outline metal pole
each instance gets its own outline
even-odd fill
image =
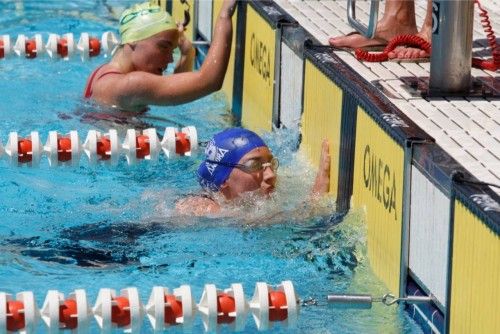
[[[474,4],[473,0],[433,0],[432,5],[432,16],[433,20],[432,35],[432,48],[429,86],[431,95],[454,94],[465,94],[469,92],[471,85],[472,32],[473,26],[473,14]]]

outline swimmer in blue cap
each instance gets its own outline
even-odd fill
[[[209,51],[199,71],[192,72],[195,52],[190,41],[184,37],[182,25],[177,23],[153,1],[149,1],[135,5],[123,12],[119,20],[121,43],[110,62],[99,67],[89,76],[84,92],[84,97],[93,100],[102,105],[115,107],[122,110],[135,112],[146,111],[148,105],[173,105],[191,101],[219,90],[222,85],[230,55],[232,39],[232,18],[236,5],[236,0],[224,0],[214,30],[214,34]],[[181,56],[173,75],[166,76],[162,75],[168,64],[173,62],[173,52],[176,47],[180,49]]]
[[[232,201],[244,193],[251,192],[266,196],[274,191],[277,179],[277,171],[279,163],[263,140],[255,133],[249,130],[241,128],[229,128],[213,136],[205,150],[205,158],[200,165],[197,172],[199,182],[206,193],[202,196],[192,196],[179,201],[176,206],[177,211],[182,214],[203,215],[220,212],[222,202],[216,198],[221,198],[225,201]],[[320,162],[320,167],[311,193],[316,196],[327,193],[329,189],[330,159],[328,142],[325,140],[322,145],[322,150]]]

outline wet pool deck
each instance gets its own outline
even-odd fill
[[[403,86],[402,77],[429,77],[430,63],[401,63],[391,62],[375,63],[359,62],[352,53],[345,51],[334,51],[340,58],[370,82],[377,82],[388,99],[419,126],[435,139],[438,144],[471,173],[481,181],[500,185],[500,100],[484,98],[437,98],[427,99],[410,94]],[[347,22],[347,1],[321,0],[274,0],[320,42],[327,45],[329,37],[346,34],[354,30]],[[490,57],[491,53],[475,6],[473,55]],[[500,0],[482,0],[481,5],[488,10],[491,23],[498,39],[500,35]],[[497,86],[500,81],[500,73],[480,70],[472,68],[472,77],[495,81]],[[369,10],[369,1],[358,1],[357,17],[364,22],[368,22]],[[420,27],[425,16],[427,0],[416,0],[417,25]],[[500,188],[491,187],[493,191],[500,193]],[[379,17],[382,17],[383,4],[381,4]]]

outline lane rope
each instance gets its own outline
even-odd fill
[[[19,166],[25,165],[35,167],[39,165],[43,155],[47,158],[50,166],[72,165],[77,166],[82,155],[86,155],[88,162],[92,165],[101,162],[115,165],[119,160],[121,155],[124,154],[129,165],[133,165],[142,160],[157,161],[162,151],[168,159],[172,159],[178,156],[192,156],[199,147],[197,129],[193,126],[187,126],[179,130],[173,127],[167,127],[161,142],[155,128],[151,128],[143,130],[128,129],[123,142],[119,139],[117,130],[111,129],[104,133],[94,130],[89,131],[84,142],[82,143],[76,130],[71,131],[65,134],[61,134],[56,131],[50,131],[45,144],[43,145],[38,132],[33,130],[29,135],[23,137],[16,132],[11,132],[4,147],[0,139],[0,158],[6,158],[12,165]]]
[[[38,308],[32,291],[19,292],[15,296],[0,291],[0,334],[16,331],[27,333],[36,332],[39,321],[42,320],[46,330],[51,333],[66,329],[70,329],[78,333],[88,333],[93,318],[102,333],[109,333],[118,328],[130,333],[138,333],[144,325],[144,318],[147,317],[154,331],[162,331],[171,326],[177,326],[187,330],[191,328],[197,314],[201,317],[205,331],[217,331],[222,326],[228,326],[237,332],[244,329],[248,314],[252,315],[258,330],[268,330],[277,322],[286,327],[294,327],[297,322],[299,310],[299,300],[291,281],[282,281],[280,285],[273,286],[263,282],[256,283],[253,298],[246,300],[242,284],[234,283],[227,289],[219,289],[213,284],[206,284],[199,303],[196,303],[189,285],[183,285],[170,291],[167,287],[154,286],[147,303],[143,305],[137,287],[129,287],[121,290],[118,295],[117,290],[106,288],[100,289],[95,303],[91,308],[85,289],[76,289],[67,296],[56,290],[49,290],[44,301],[42,308]]]

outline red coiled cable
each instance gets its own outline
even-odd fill
[[[487,38],[489,45],[492,51],[493,59],[488,59],[472,58],[472,66],[477,68],[495,71],[500,68],[500,48],[496,42],[496,37],[492,28],[488,13],[480,4],[479,0],[475,0],[475,5],[476,3],[480,12],[479,15],[482,19],[480,20]]]
[[[418,36],[414,35],[401,35],[397,36],[391,40],[381,53],[371,53],[365,50],[361,49],[355,49],[355,55],[358,60],[370,62],[380,62],[389,60],[388,53],[394,50],[398,46],[403,45],[411,47],[417,47],[425,51],[429,54],[431,53],[431,44],[422,38]]]

